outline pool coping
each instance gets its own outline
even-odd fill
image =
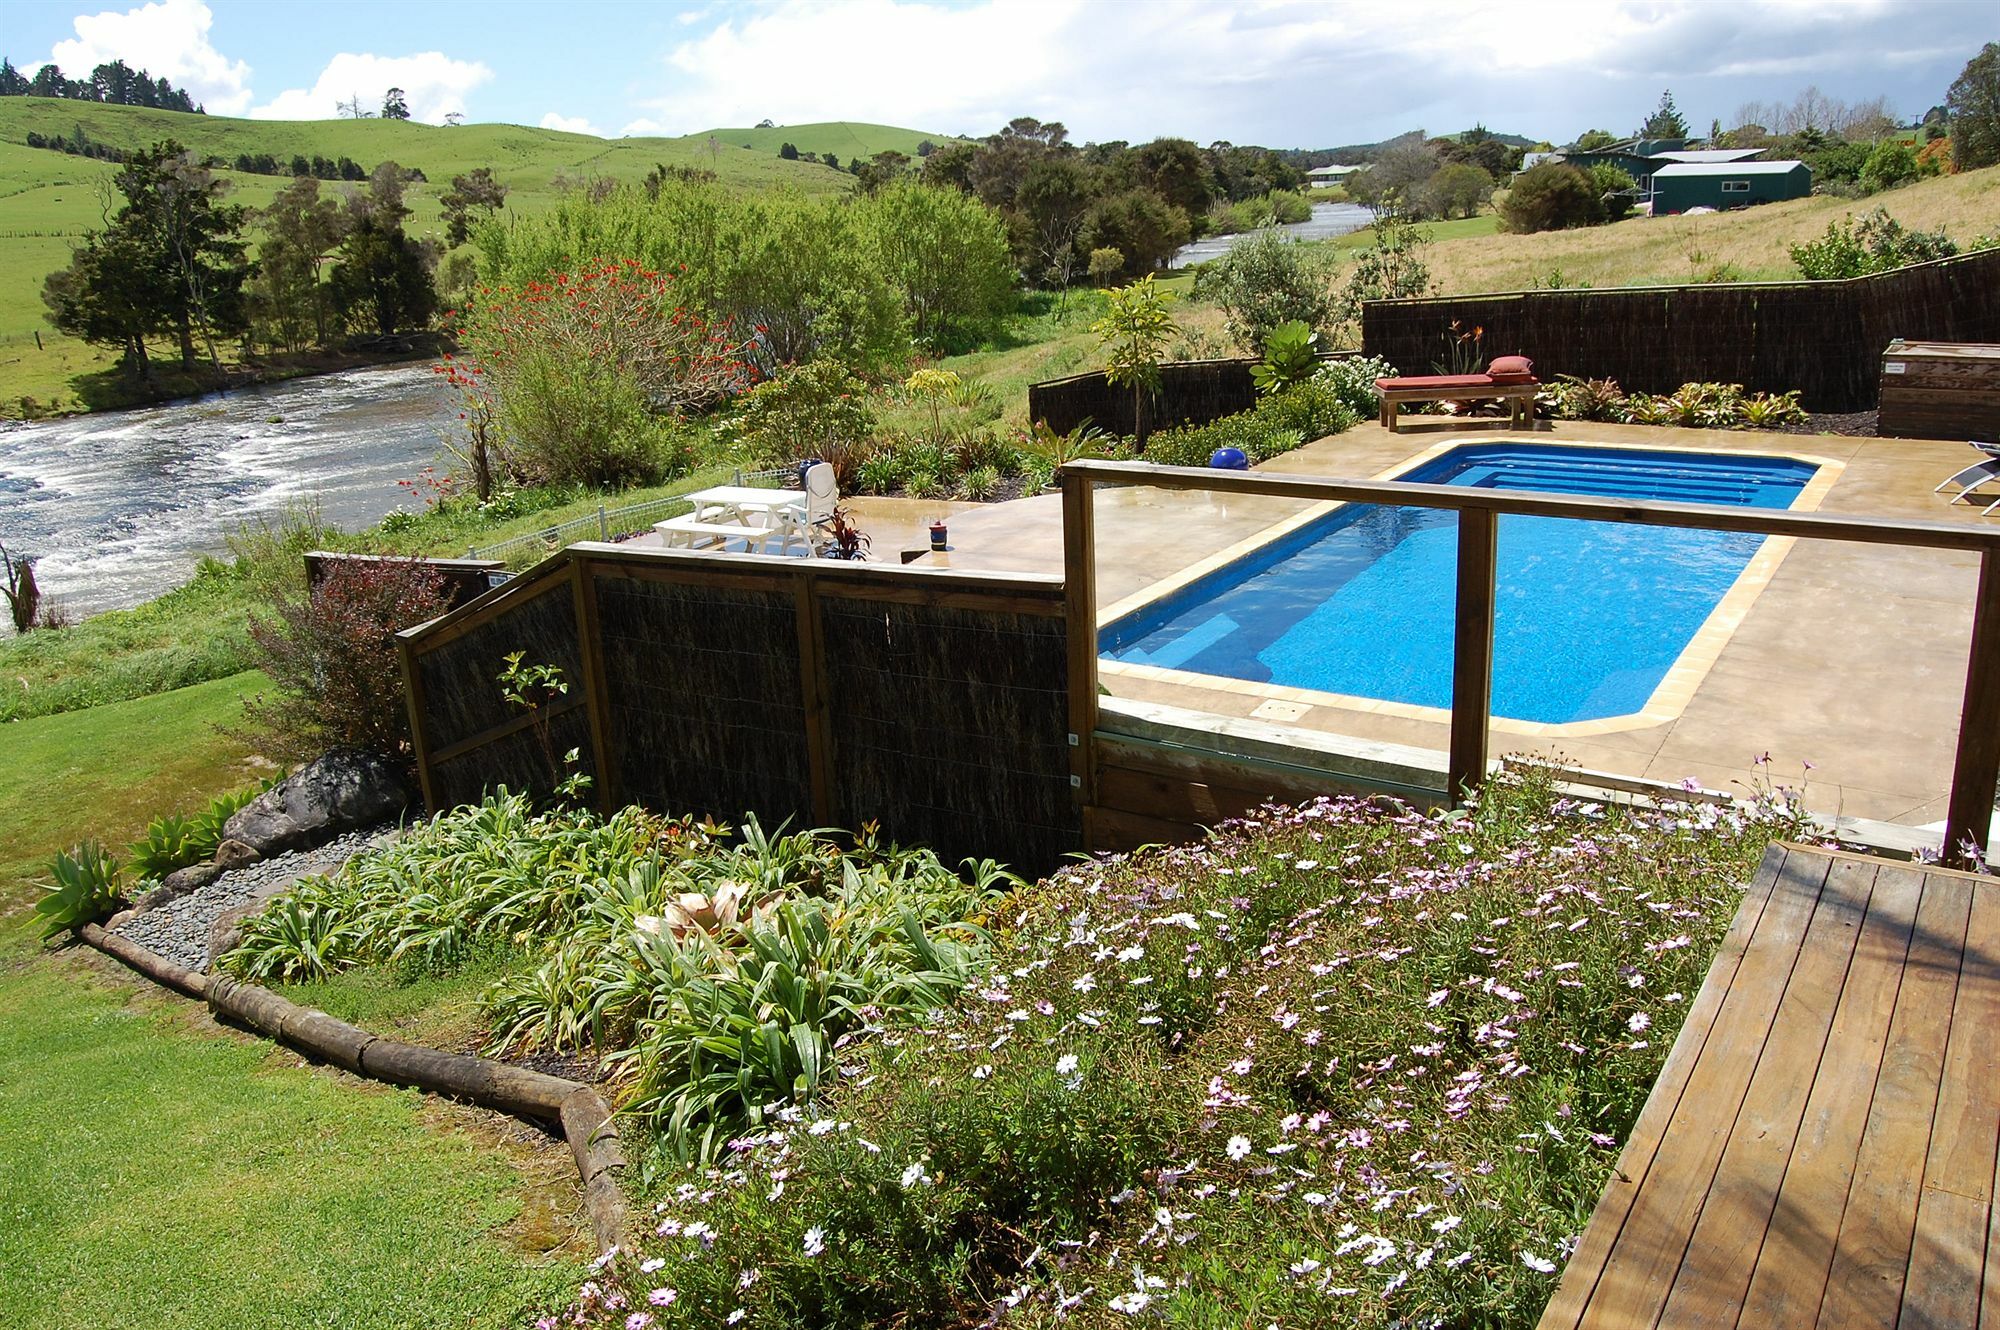
[[[1492,715],[1489,723],[1494,731],[1532,737],[1579,738],[1650,728],[1678,720],[1796,541],[1794,536],[1768,536],[1669,667],[1641,709],[1616,716],[1569,722],[1531,722]],[[1107,659],[1100,654],[1097,667],[1101,674],[1386,716],[1449,725],[1452,710]],[[1347,505],[1346,500],[1319,501],[1097,612],[1099,630]],[[1798,452],[1743,448],[1726,454],[1796,461],[1816,467],[1786,511],[1816,511],[1848,465],[1844,461]],[[1457,435],[1427,447],[1369,478],[1375,481],[1393,480],[1451,451],[1471,445],[1523,443],[1519,435]],[[1536,447],[1718,455],[1714,449],[1667,444],[1645,445],[1533,440]]]

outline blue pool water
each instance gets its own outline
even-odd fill
[[[1442,510],[1349,504],[1105,627],[1100,650],[1114,660],[1432,707],[1450,706],[1457,516]],[[1760,536],[1509,515],[1498,520],[1493,713],[1534,723],[1590,720],[1638,711],[1760,546]],[[1774,508],[1788,508],[1817,468],[1811,463],[1782,458],[1483,443],[1456,448],[1398,478],[1413,482]]]

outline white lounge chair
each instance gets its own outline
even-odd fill
[[[1960,470],[1942,482],[1934,489],[1934,493],[1942,493],[1949,487],[1957,486],[1958,492],[1951,501],[1974,503],[1973,493],[1983,485],[2000,479],[2000,443],[1970,441],[1971,446],[1983,454],[1982,460]],[[1989,514],[1996,507],[2000,507],[2000,499],[1988,505],[1985,511]]]
[[[794,538],[803,545],[802,553],[808,557],[815,553],[822,530],[832,519],[839,497],[836,472],[831,464],[820,462],[807,468],[802,479],[806,498],[796,522],[785,532],[782,550],[789,552]]]

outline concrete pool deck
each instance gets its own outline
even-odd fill
[[[1819,541],[1772,542],[1687,653],[1701,667],[1675,670],[1681,693],[1667,710],[1584,727],[1496,725],[1493,752],[1558,754],[1589,769],[1665,782],[1691,777],[1710,789],[1739,791],[1769,781],[1805,785],[1814,810],[1921,826],[1943,819],[1962,699],[1977,563],[1976,555]],[[1797,455],[1839,464],[1816,506],[1820,512],[1977,523],[1979,509],[1931,493],[1936,483],[1975,459],[1965,443],[1555,422],[1530,434],[1510,434],[1493,423],[1414,417],[1395,435],[1371,423],[1265,463],[1264,472],[1370,478],[1397,469],[1442,443],[1504,440]],[[1291,500],[1178,493],[1133,488],[1097,492],[1099,619],[1141,600],[1197,565],[1315,506]],[[1420,710],[1240,681],[1130,669],[1106,662],[1103,682],[1115,696],[1441,752],[1448,726]],[[923,561],[963,569],[1062,572],[1060,498],[1046,495],[951,514],[951,551]],[[876,558],[887,560],[893,545],[877,540]]]

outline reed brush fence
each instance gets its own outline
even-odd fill
[[[1160,382],[1147,399],[1146,422],[1148,433],[1183,424],[1201,425],[1253,408],[1258,396],[1250,372],[1256,357],[1166,363],[1160,366]],[[1134,391],[1128,386],[1112,386],[1102,370],[1030,385],[1029,418],[1064,434],[1087,422],[1115,435],[1132,436],[1136,430]],[[1341,360],[1354,352],[1322,354],[1321,361]]]
[[[1688,382],[1730,382],[1758,392],[1799,391],[1806,407],[1823,412],[1858,412],[1877,406],[1881,358],[1889,341],[2000,342],[2000,249],[1993,249],[1845,280],[1513,292],[1367,302],[1362,313],[1363,352],[1385,358],[1405,374],[1427,374],[1446,356],[1453,329],[1481,328],[1484,355],[1529,355],[1544,382],[1559,375],[1614,380],[1628,390],[1665,394]]]
[[[1143,487],[1224,495],[1262,495],[1312,502],[1351,502],[1450,510],[1458,515],[1451,719],[1444,797],[1456,799],[1481,786],[1489,772],[1497,523],[1501,515],[1520,515],[1978,553],[1980,561],[1966,677],[1943,840],[1947,857],[1972,866],[1988,840],[2000,778],[2000,528],[1713,505],[1604,498],[1412,483],[1349,480],[1104,461],[1079,461],[1063,467],[1065,584],[1069,598],[1071,729],[1086,740],[1084,801],[1088,815],[1101,808],[1103,770],[1094,753],[1099,731],[1093,487]]]
[[[493,786],[548,789],[554,775],[548,758],[574,750],[602,808],[635,803],[669,813],[855,829],[873,821],[891,839],[932,846],[945,859],[992,857],[1025,872],[1047,872],[1082,844],[1077,753],[1066,719],[1070,693],[1065,590],[1057,577],[1021,574],[985,574],[592,543],[574,545],[458,610],[398,635],[424,799],[433,810],[467,802]],[[556,665],[572,686],[535,720],[504,700],[497,680],[505,656],[519,650],[527,663]]]

